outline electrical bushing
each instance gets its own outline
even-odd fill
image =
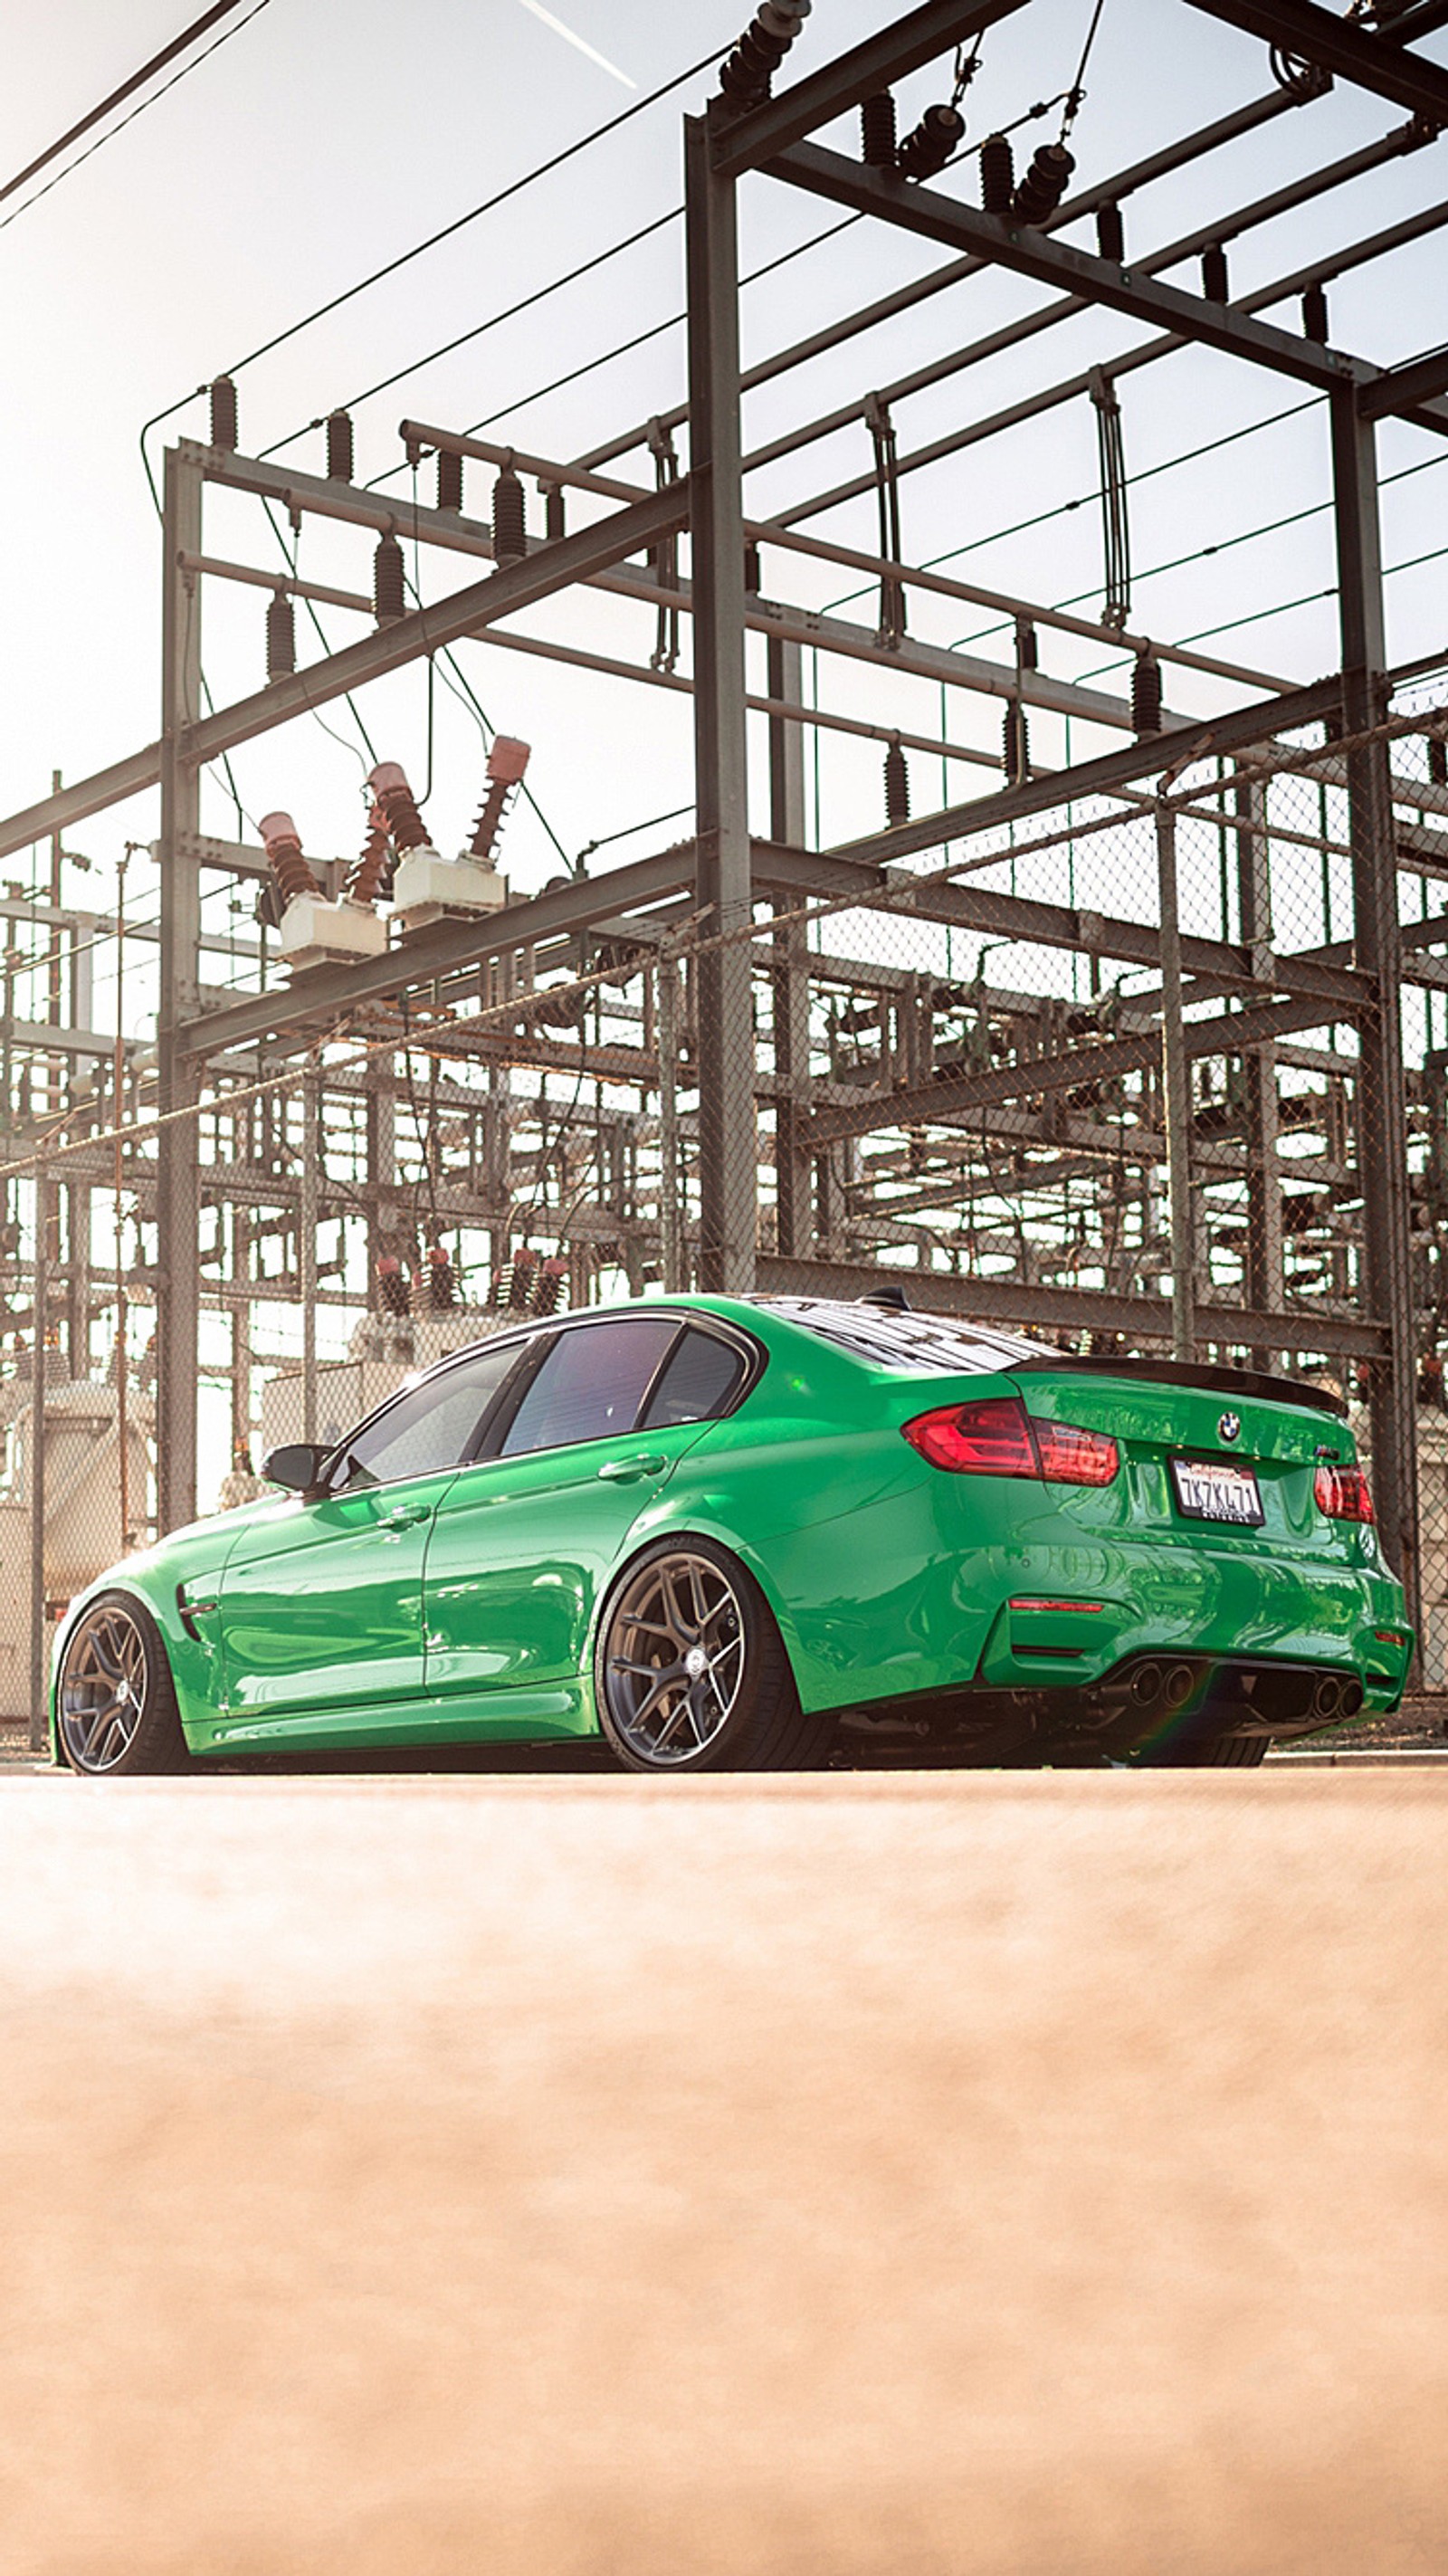
[[[1014,193],[1014,154],[1009,138],[1001,133],[987,137],[980,149],[979,158],[982,208],[986,213],[1004,218],[1011,213]]]
[[[329,415],[326,422],[327,479],[350,483],[355,479],[354,427],[351,415],[346,410],[336,410]]]
[[[864,100],[861,105],[862,159],[867,166],[885,170],[894,169],[896,157],[896,105],[892,92],[884,91]]]
[[[209,389],[209,442],[213,448],[234,452],[238,445],[238,403],[235,382],[228,376],[220,376],[212,382]]]
[[[294,673],[296,666],[295,628],[293,602],[288,594],[278,590],[268,604],[266,623],[266,669],[269,682]]]
[[[943,170],[962,140],[966,129],[965,120],[957,108],[948,104],[936,104],[926,109],[919,123],[899,145],[896,156],[896,169],[906,178],[922,182]]]
[[[386,533],[379,541],[374,558],[374,608],[378,624],[396,621],[404,615],[406,604],[403,554],[398,539]]]
[[[461,511],[463,504],[463,457],[448,449],[439,449],[437,456],[437,508],[441,511]]]
[[[499,567],[523,559],[527,552],[525,498],[522,483],[510,467],[504,467],[495,481],[492,499],[492,528],[494,560]]]
[[[1133,665],[1131,689],[1132,714],[1134,730],[1139,737],[1161,732],[1162,726],[1162,682],[1160,665],[1151,653],[1141,653]]]

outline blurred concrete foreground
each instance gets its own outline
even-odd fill
[[[1448,1784],[1432,1774],[914,1776],[658,1786],[600,1779],[222,1780],[93,1788],[37,1776],[0,1790],[0,1902],[5,1940],[0,2565],[14,2576],[708,2576],[1001,2576],[1439,2570],[1448,2564],[1444,2053]]]

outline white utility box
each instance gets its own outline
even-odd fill
[[[450,861],[431,848],[419,848],[408,853],[398,865],[392,890],[393,910],[406,932],[418,930],[450,913],[490,913],[503,907],[507,898],[506,880],[496,870],[467,856]]]
[[[279,940],[282,959],[296,972],[327,963],[351,962],[384,954],[388,946],[388,923],[369,907],[343,899],[332,902],[319,895],[301,892],[288,903],[282,917]]]

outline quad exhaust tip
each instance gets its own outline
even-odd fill
[[[1143,1710],[1163,1709],[1173,1714],[1185,1706],[1196,1686],[1197,1675],[1191,1666],[1183,1662],[1165,1666],[1155,1660],[1148,1660],[1137,1667],[1131,1679],[1131,1698]]]

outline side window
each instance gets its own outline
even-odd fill
[[[441,1375],[404,1393],[342,1446],[328,1481],[333,1492],[386,1484],[458,1466],[484,1412],[520,1356],[517,1342],[503,1347],[484,1350]]]
[[[711,1419],[724,1411],[737,1391],[745,1371],[745,1359],[734,1347],[701,1330],[688,1329],[668,1362],[650,1400],[641,1428],[654,1429]]]
[[[627,1317],[565,1330],[528,1387],[502,1445],[501,1455],[509,1456],[630,1433],[654,1375],[678,1332],[677,1317]]]

